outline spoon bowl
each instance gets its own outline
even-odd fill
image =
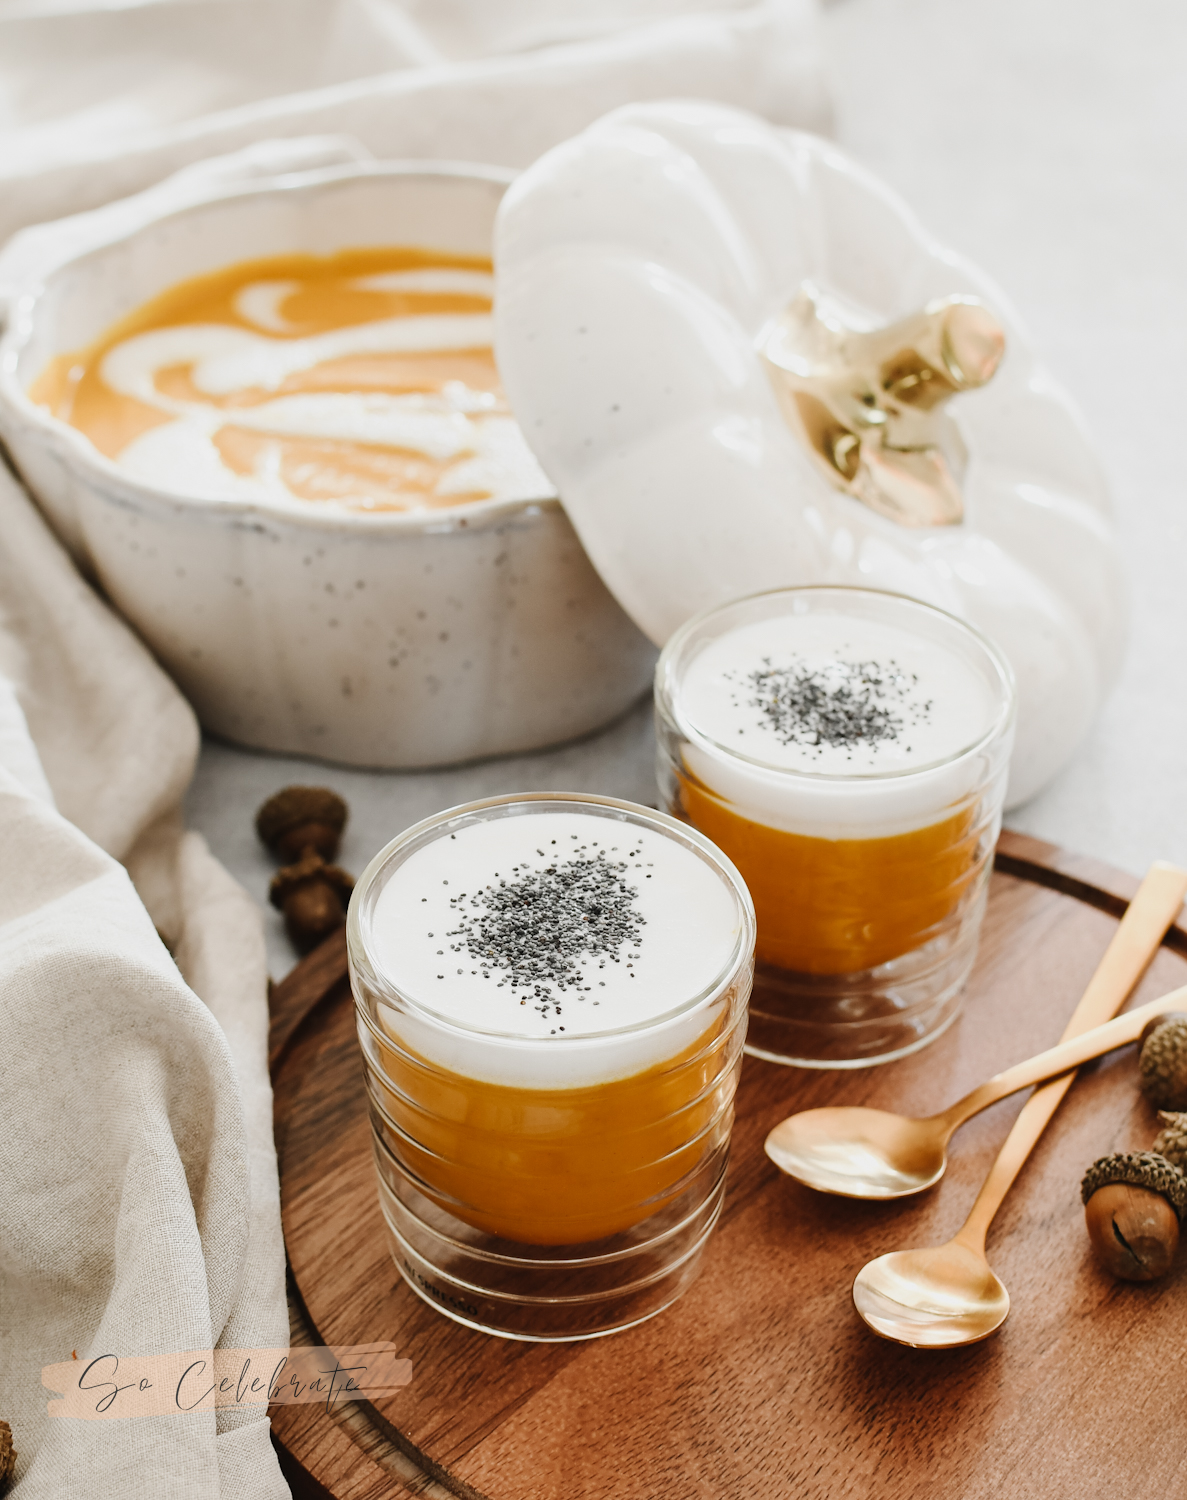
[[[766,1154],[783,1172],[819,1191],[845,1197],[885,1201],[913,1195],[933,1185],[946,1171],[946,1146],[951,1133],[944,1119],[914,1119],[883,1111],[859,1107],[831,1107],[805,1111],[785,1119],[770,1132],[765,1143]]]
[[[853,1284],[853,1301],[860,1316],[874,1332],[887,1339],[918,1348],[958,1347],[990,1337],[1004,1322],[1011,1308],[1008,1292],[981,1254],[957,1238],[939,1247],[894,1252],[880,1256],[863,1267]]]

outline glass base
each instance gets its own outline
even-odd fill
[[[723,1200],[729,1144],[717,1148],[673,1201],[629,1230],[594,1243],[554,1246],[521,1243],[492,1235],[463,1222],[433,1201],[379,1140],[375,1140],[380,1202],[394,1263],[412,1290],[440,1313],[465,1326],[510,1339],[535,1342],[563,1342],[589,1339],[628,1329],[660,1313],[679,1298],[696,1277],[705,1244],[719,1216]]]
[[[963,990],[975,959],[980,924],[987,892],[984,886],[946,933],[907,955],[862,972],[827,976],[795,973],[757,964],[745,1050],[750,1055],[781,1064],[818,1069],[853,1069],[882,1064],[913,1053],[937,1039],[959,1015]]]

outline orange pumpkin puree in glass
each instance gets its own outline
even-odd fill
[[[601,1239],[641,1222],[679,1195],[686,1179],[728,1135],[732,1119],[733,1072],[727,1050],[728,1003],[715,1023],[678,1056],[632,1076],[587,1086],[557,1090],[511,1087],[463,1077],[422,1061],[409,1051],[379,1044],[383,1068],[399,1093],[371,1077],[386,1112],[402,1132],[397,1154],[434,1201],[471,1225],[507,1239],[532,1244],[573,1244]]]
[[[921,947],[932,935],[933,929],[958,907],[976,873],[975,803],[927,827],[888,837],[833,840],[797,834],[746,819],[693,779],[680,778],[682,813],[736,864],[753,897],[757,920],[757,958],[761,964],[804,974],[837,975],[865,971]]]

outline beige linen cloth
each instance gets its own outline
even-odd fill
[[[618,105],[643,99],[706,97],[748,108],[784,125],[827,129],[829,110],[816,33],[816,0],[118,0],[0,0],[0,240],[27,224],[86,209],[137,191],[190,163],[242,149],[263,137],[349,134],[375,156],[453,158],[520,167]]]
[[[48,1419],[40,1368],[77,1354],[151,1354],[213,1347],[284,1347],[289,1339],[268,1073],[265,953],[259,910],[192,832],[183,831],[180,807],[200,742],[192,711],[149,654],[83,581],[17,482],[0,466],[0,779],[0,1416],[14,1429],[20,1500],[76,1495],[191,1499],[286,1496],[263,1419],[204,1414],[99,1422]]]

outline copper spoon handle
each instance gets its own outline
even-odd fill
[[[1011,1094],[1047,1079],[1056,1079],[1118,1047],[1124,1047],[1139,1038],[1145,1023],[1187,1002],[1187,984],[1180,990],[1175,990],[1114,1020],[1048,1050],[997,1074],[952,1107],[946,1115],[932,1116],[940,1121],[948,1121],[952,1130],[977,1113]],[[950,1122],[957,1110],[956,1121]]]
[[[1061,1046],[1106,1022],[1119,1011],[1149,965],[1167,928],[1181,909],[1187,886],[1187,872],[1160,861],[1151,867],[1125,913],[1065,1029]],[[1034,1066],[1045,1067],[1058,1047],[991,1078],[933,1119],[944,1124],[949,1134],[975,1114],[1016,1089],[1051,1077],[1088,1059],[1088,1053],[1060,1067],[1034,1073]],[[1172,1008],[1173,1000],[1168,996],[1160,1002],[1164,1009]]]
[[[960,1110],[959,1123],[999,1100],[1030,1085],[1057,1078],[1110,1051],[1136,1041],[1147,1022],[1187,1002],[1187,985],[1121,1016],[1016,1065],[993,1077],[954,1107]]]
[[[1065,1030],[1064,1041],[1075,1039],[1116,1013],[1139,982],[1156,953],[1163,936],[1180,912],[1187,889],[1187,872],[1162,861],[1153,864],[1137,891]],[[987,1230],[1017,1175],[1076,1077],[1071,1071],[1038,1089],[1023,1107],[1003,1145],[956,1240],[983,1254]],[[1144,1012],[1156,1014],[1186,992],[1179,990],[1119,1020],[1134,1020]],[[1133,1037],[1139,1036],[1144,1020],[1139,1023]]]

